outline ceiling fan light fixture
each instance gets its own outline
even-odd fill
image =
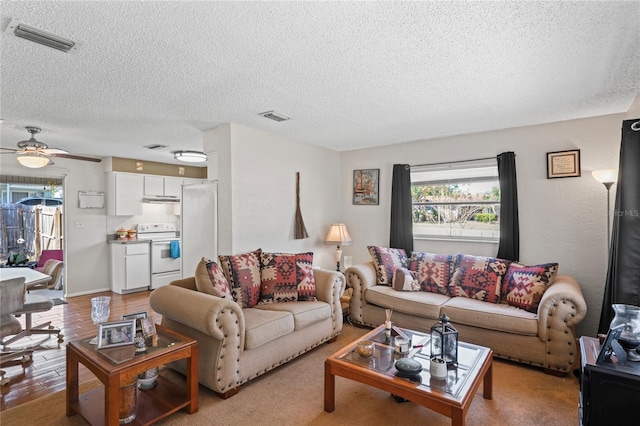
[[[207,154],[203,152],[197,151],[192,151],[186,150],[184,151],[178,151],[174,152],[174,158],[177,160],[189,163],[196,163],[205,162],[207,159]]]
[[[35,153],[33,154],[27,153],[17,156],[18,162],[23,166],[29,168],[41,168],[46,166],[52,161],[48,157]]]

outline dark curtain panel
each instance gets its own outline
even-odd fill
[[[410,166],[405,164],[394,164],[393,171],[392,186],[391,209],[390,247],[404,249],[409,256],[413,249],[412,211],[411,192]]]
[[[499,247],[497,257],[503,259],[517,261],[519,257],[519,224],[515,155],[515,152],[505,152],[498,155],[497,159],[501,197],[500,212],[500,236]]]
[[[613,214],[613,226],[610,245],[607,276],[598,333],[607,333],[614,315],[611,304],[626,304],[640,306],[640,131],[633,131],[630,126],[640,120],[636,119],[623,121],[618,177],[615,206]]]

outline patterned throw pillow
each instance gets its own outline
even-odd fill
[[[417,273],[409,270],[405,268],[399,268],[395,270],[393,278],[393,288],[398,291],[422,291],[420,283],[417,277]]]
[[[514,262],[509,267],[502,288],[503,299],[507,304],[524,309],[529,312],[536,313],[541,299],[548,286],[552,284],[555,279],[558,269],[558,263],[550,263],[532,266],[525,266]]]
[[[448,288],[450,297],[458,296],[467,297],[497,304],[500,300],[500,292],[503,279],[508,267],[509,262],[506,260],[488,257],[484,257],[458,254],[458,265],[454,273]]]
[[[231,288],[231,293],[235,301],[243,308],[249,308],[255,306],[259,301],[261,280],[260,273],[260,258],[261,248],[252,252],[236,255],[224,255],[218,257],[221,266]]]
[[[457,260],[457,255],[434,254],[421,252],[413,252],[408,261],[408,268],[417,273],[417,277],[423,291],[448,295],[447,288],[450,282]]]
[[[231,297],[231,292],[229,284],[220,266],[215,262],[203,257],[196,267],[195,276],[195,283],[198,291],[222,298]]]
[[[407,257],[405,251],[402,249],[378,247],[379,246],[367,246],[375,265],[377,276],[377,284],[391,286],[394,272],[398,268],[407,268]]]
[[[315,293],[315,280],[313,270],[313,252],[295,254],[277,253],[267,253],[263,252],[260,256],[261,266],[261,280],[260,303],[288,302],[293,301],[312,301],[316,300]]]

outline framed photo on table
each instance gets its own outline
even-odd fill
[[[143,311],[141,312],[123,315],[121,316],[121,320],[129,320],[133,319],[136,320],[136,331],[141,331],[142,329],[141,320],[148,317],[148,313],[147,311]]]
[[[129,345],[133,345],[136,333],[136,319],[131,319],[129,320],[103,323],[99,325],[97,349],[101,349]]]
[[[359,170],[354,170],[353,179],[353,205],[379,205],[379,169],[361,169]]]
[[[580,149],[575,150],[561,151],[547,153],[547,179],[569,177],[581,177],[580,153]]]

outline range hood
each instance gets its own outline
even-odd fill
[[[171,204],[180,203],[180,199],[176,196],[145,196],[143,199],[143,203],[158,204]]]

